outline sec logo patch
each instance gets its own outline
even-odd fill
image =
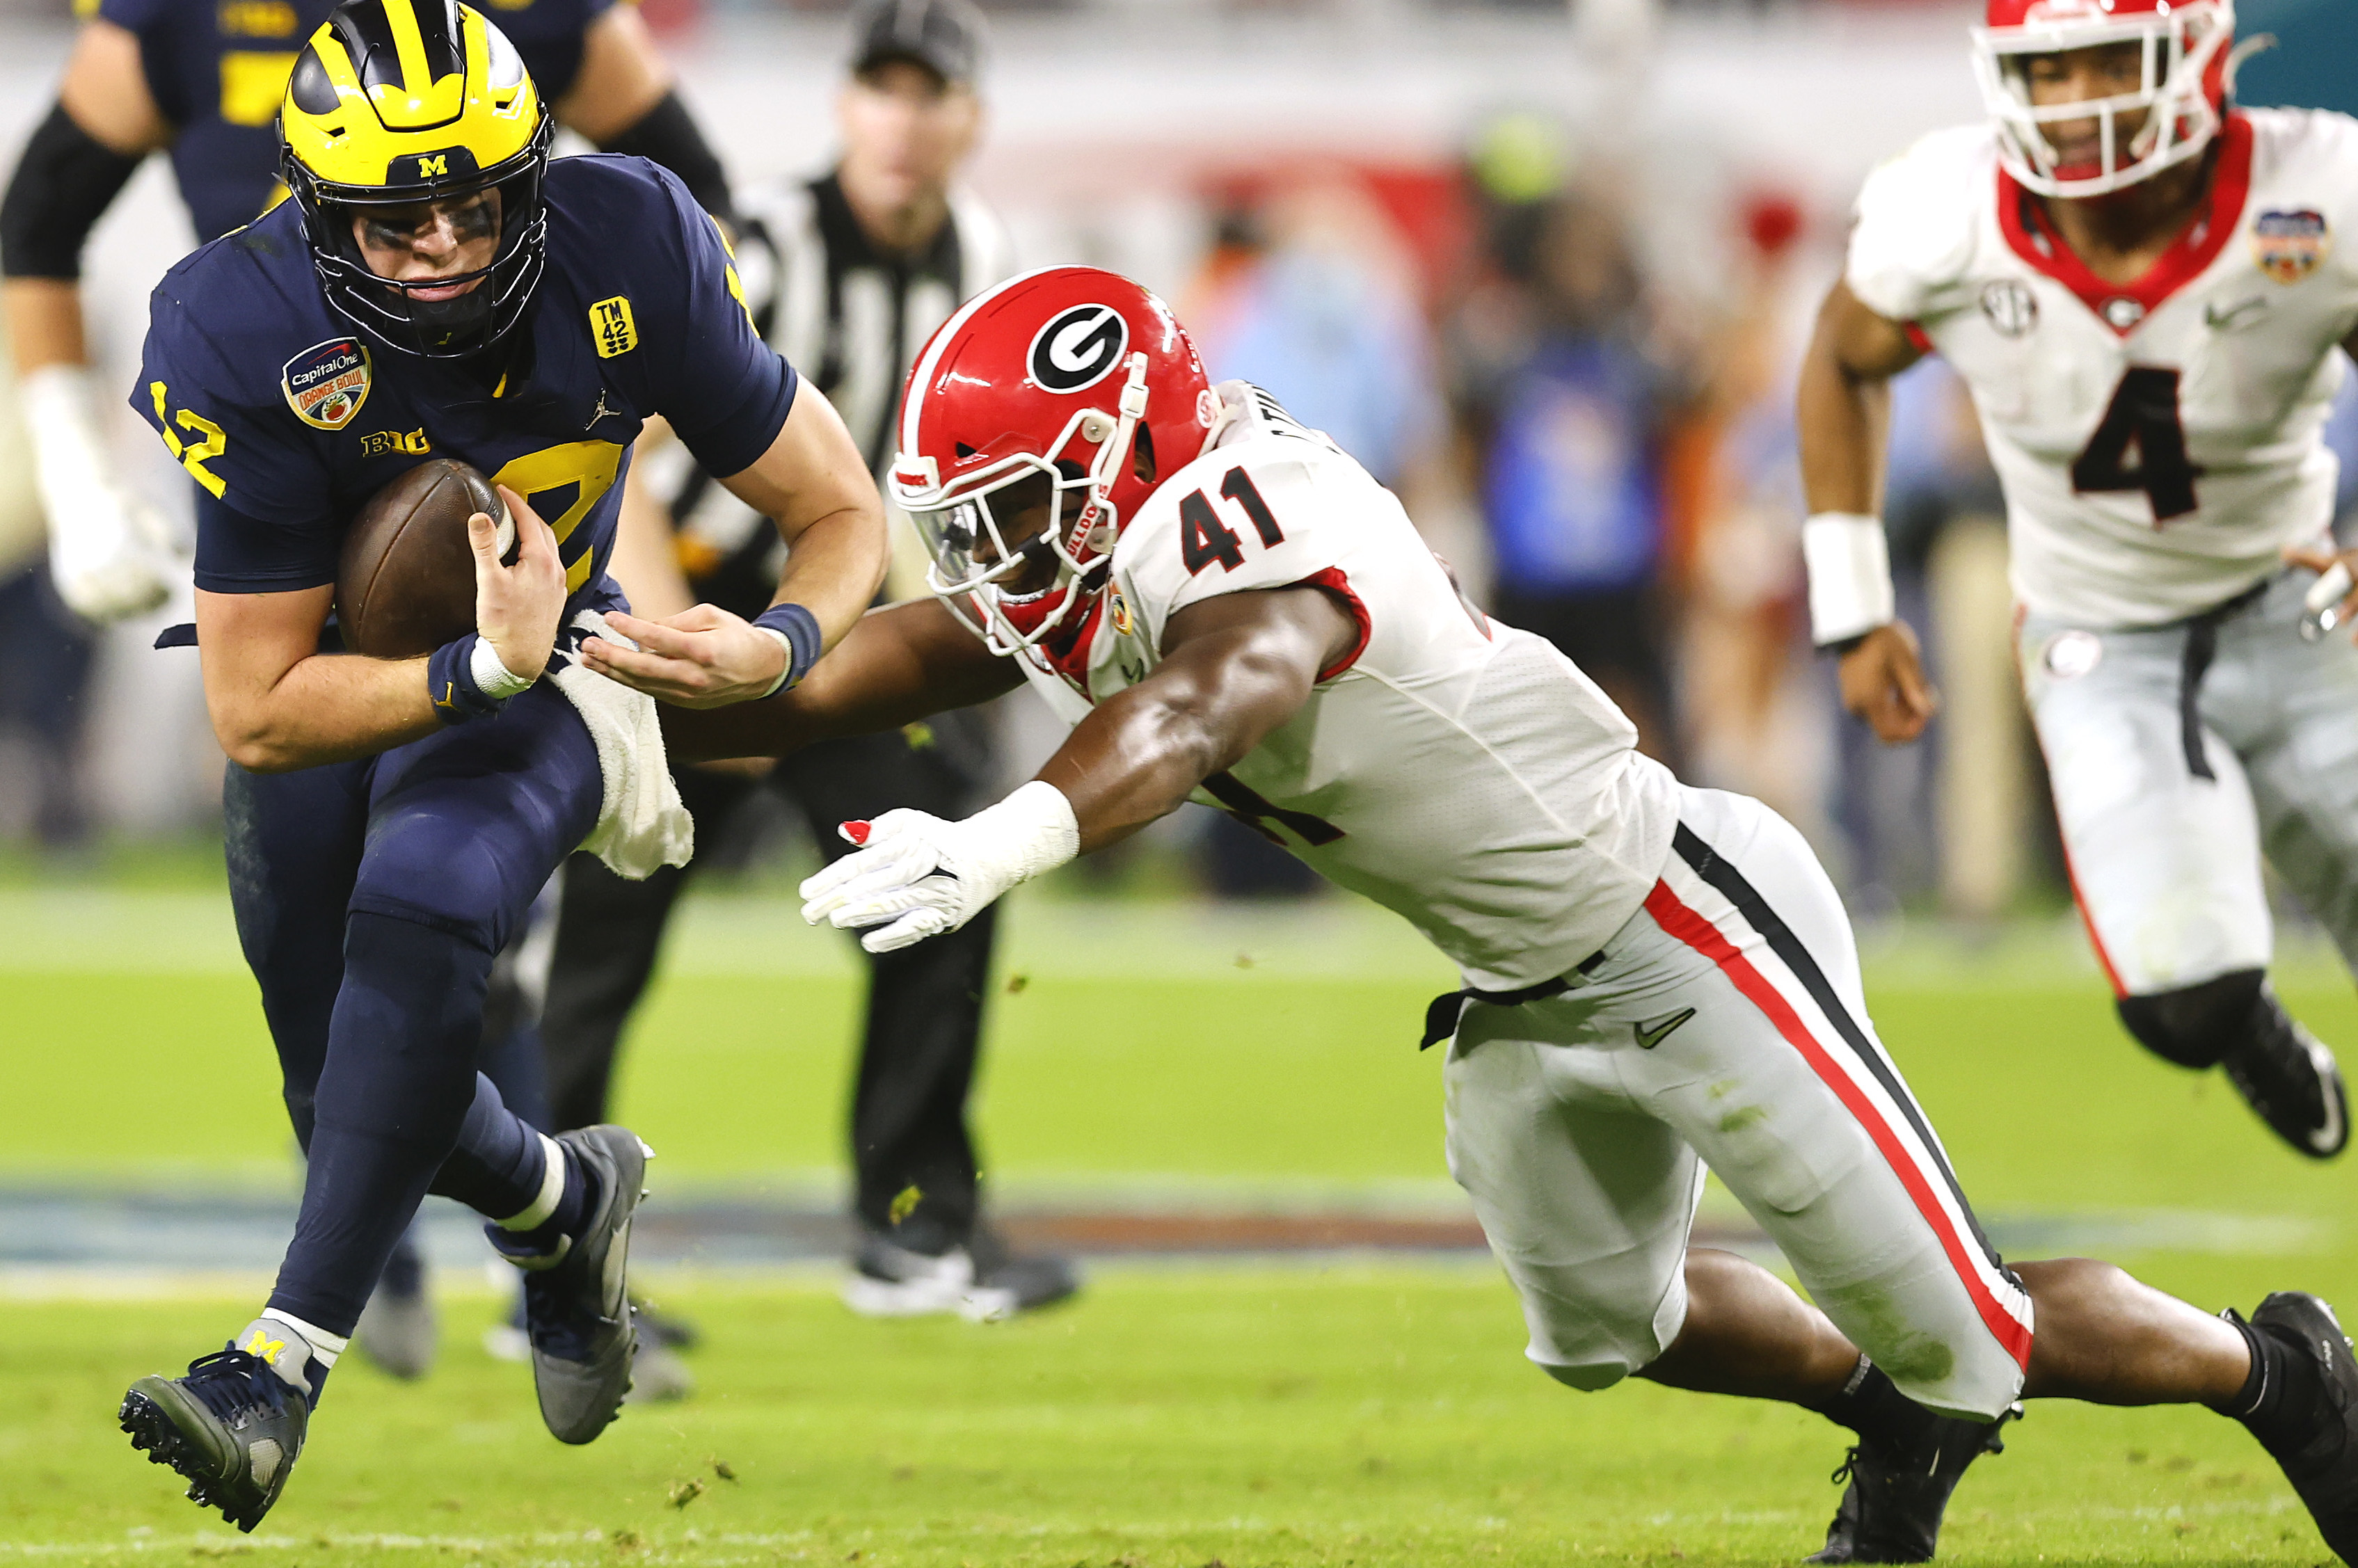
[[[289,406],[302,421],[319,429],[341,430],[361,412],[372,385],[373,367],[368,350],[356,338],[345,337],[316,344],[287,361],[282,370],[282,390]]]
[[[2289,286],[2304,279],[2322,263],[2331,249],[2330,228],[2324,217],[2313,210],[2271,211],[2261,213],[2253,222],[2252,240],[2255,259],[2260,270],[2278,284]]]

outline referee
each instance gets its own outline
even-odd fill
[[[844,149],[837,167],[816,179],[740,194],[740,267],[759,330],[833,402],[880,476],[892,459],[900,387],[922,344],[960,303],[1013,272],[1005,233],[989,212],[953,185],[980,130],[977,81],[984,23],[968,0],[872,0],[855,16],[850,70],[838,106]],[[1077,1280],[1062,1259],[1011,1256],[979,1220],[977,1161],[966,1120],[993,944],[989,912],[963,928],[893,954],[866,957],[871,974],[863,1052],[850,1118],[860,1240],[843,1297],[855,1311],[879,1316],[958,1311],[978,1318],[1004,1315],[1070,1296]],[[665,923],[691,867],[625,882],[589,856],[575,855],[564,871],[542,1026],[557,1128],[602,1122],[620,1033],[646,986]],[[703,836],[714,834],[760,790],[778,791],[803,814],[823,854],[845,852],[837,825],[905,806],[955,818],[968,812],[988,764],[987,730],[956,714],[899,734],[839,741],[800,752],[763,776],[684,768],[674,775]],[[649,451],[634,470],[612,568],[642,616],[665,616],[699,600],[751,615],[770,603],[784,557],[774,529],[698,470],[675,442]]]

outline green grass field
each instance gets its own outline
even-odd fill
[[[449,1301],[445,1362],[426,1383],[402,1387],[353,1362],[340,1373],[287,1498],[252,1539],[200,1515],[112,1429],[111,1409],[130,1377],[185,1361],[248,1316],[254,1299],[211,1283],[116,1300],[67,1280],[0,1278],[0,1561],[185,1560],[244,1550],[274,1563],[1223,1564],[1791,1562],[1818,1543],[1842,1437],[1814,1416],[1633,1385],[1588,1398],[1555,1387],[1523,1362],[1513,1299],[1486,1264],[1397,1262],[1108,1268],[1072,1307],[1006,1325],[856,1321],[809,1275],[655,1278],[656,1293],[705,1325],[698,1400],[630,1413],[592,1448],[568,1451],[540,1433],[523,1369],[489,1361],[473,1345],[489,1295]],[[1290,946],[1286,918],[1233,935],[1181,922],[1152,943],[1118,921],[1020,911],[988,1057],[981,1131],[1006,1191],[1346,1192],[1442,1180],[1435,1057],[1412,1049],[1422,1006],[1447,973],[1372,925]],[[2358,1258],[2346,1244],[2355,1166],[2313,1167],[2274,1146],[2223,1087],[2149,1066],[2116,1033],[2101,984],[2051,952],[2058,932],[1997,954],[1873,966],[1877,1017],[1986,1217],[2140,1216],[2141,1273],[2212,1308],[2296,1283],[2358,1303]],[[0,1182],[286,1183],[286,1135],[248,980],[174,903],[145,941],[93,957],[67,911],[24,922],[0,986],[14,1033]],[[2205,1413],[2041,1407],[1959,1496],[1942,1558],[1968,1562],[2320,1562],[2326,1553],[2273,1468],[2234,1427]],[[620,1111],[661,1150],[654,1185],[754,1187],[832,1165],[857,989],[835,948],[804,946],[777,963],[764,935],[744,959],[676,965],[634,1034]],[[2349,985],[2312,963],[2283,976],[2288,1000],[2331,1041],[2358,1040]],[[743,935],[771,916],[712,903]]]

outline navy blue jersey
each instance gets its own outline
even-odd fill
[[[460,459],[523,494],[555,530],[574,595],[598,586],[611,543],[632,443],[648,416],[665,416],[707,471],[733,475],[761,458],[784,425],[798,383],[795,373],[755,333],[719,231],[675,176],[639,157],[597,155],[555,160],[546,173],[547,265],[524,320],[495,353],[513,368],[496,381],[471,364],[409,356],[373,341],[326,304],[293,202],[182,260],[156,287],[135,405],[200,484],[195,585],[213,593],[284,591],[332,584],[348,520],[375,492],[429,455]]]
[[[283,92],[302,44],[327,20],[338,0],[98,0],[94,14],[136,35],[148,89],[177,133],[169,151],[178,185],[200,241],[212,240],[252,220],[277,195],[278,142],[275,124]],[[488,0],[484,12],[515,46],[546,105],[565,95],[579,69],[585,30],[613,0]]]

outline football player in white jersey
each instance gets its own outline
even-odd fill
[[[1802,373],[1799,408],[1813,633],[1841,654],[1844,702],[1889,743],[1920,735],[1934,705],[1910,631],[1896,618],[1879,519],[1887,381],[1926,351],[1941,352],[1970,385],[2007,502],[2020,671],[2049,769],[2076,897],[2129,1033],[2165,1060],[2195,1070],[2219,1065],[2269,1127],[2302,1154],[2330,1158],[2348,1141],[2344,1087],[2331,1053],[2284,1011],[2266,981],[2273,942],[2262,855],[2358,965],[2358,654],[2339,639],[2303,640],[2304,596],[2333,563],[2328,533],[2338,470],[2320,433],[2358,336],[2358,246],[2335,243],[2358,229],[2358,123],[2334,113],[2232,107],[2233,14],[2229,0],[1992,0],[1974,48],[1990,120],[1929,136],[1870,177],[1859,200],[1844,277],[1829,293]]]
[[[2281,1463],[2336,1551],[2358,1557],[2358,1365],[2325,1303],[2294,1292],[2270,1295],[2249,1319],[2212,1317],[2087,1259],[2004,1266],[1983,1235],[1930,1125],[1866,1021],[1855,948],[1837,897],[1796,830],[1752,799],[1687,788],[1636,750],[1634,727],[1544,640],[1490,621],[1464,601],[1395,499],[1350,458],[1243,383],[1214,386],[1163,302],[1111,273],[1067,266],[1014,278],[960,308],[919,356],[903,406],[892,489],[930,543],[936,598],[872,612],[798,689],[764,703],[668,717],[668,742],[693,756],[773,753],[828,734],[889,728],[1032,682],[1076,727],[1036,779],[961,822],[903,810],[843,827],[859,850],[805,883],[806,908],[885,952],[963,924],[1012,886],[1197,799],[1240,816],[1327,875],[1404,915],[1458,965],[1466,981],[1427,1016],[1427,1044],[1444,1040],[1447,1154],[1524,1306],[1531,1360],[1570,1387],[1599,1390],[1633,1373],[1687,1389],[1792,1400],[1858,1433],[1823,1561],[1929,1559],[1950,1490],[2025,1395],[2123,1403],[2202,1402],[2243,1421]],[[717,610],[618,622],[645,651],[590,643],[593,666],[680,703],[705,701]],[[1688,1247],[1706,1165],[1781,1247],[1817,1305],[1735,1254]]]

